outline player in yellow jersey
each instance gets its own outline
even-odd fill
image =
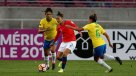
[[[102,26],[97,23],[96,24],[97,18],[96,14],[94,14],[90,16],[89,19],[89,24],[88,24],[81,28],[69,27],[68,25],[69,28],[79,31],[83,31],[84,30],[88,31],[88,33],[91,40],[92,38],[92,42],[94,50],[94,60],[99,64],[103,66],[108,69],[106,72],[111,72],[114,70],[108,65],[107,65],[105,61],[103,60],[106,59],[116,60],[121,66],[122,62],[119,57],[114,57],[110,55],[106,54],[106,44],[104,40],[101,36],[102,35],[104,35],[107,39],[110,47],[113,48],[112,43],[111,45],[110,39],[108,35],[104,29],[103,30]]]
[[[39,33],[45,34],[44,35],[44,52],[45,58],[44,59],[46,64],[47,64],[49,70],[49,56],[48,56],[50,52],[51,49],[52,55],[52,70],[56,69],[55,68],[56,53],[55,52],[56,47],[54,44],[51,48],[50,45],[53,41],[56,36],[57,32],[56,29],[58,24],[55,18],[52,17],[53,13],[52,9],[51,8],[47,8],[45,11],[45,15],[46,17],[41,20],[39,26]]]

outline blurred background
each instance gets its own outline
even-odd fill
[[[4,29],[8,29],[8,28],[12,29],[17,28],[37,28],[38,24],[39,26],[40,19],[44,18],[44,13],[41,11],[43,11],[48,7],[52,7],[52,8],[54,12],[54,18],[56,15],[57,11],[60,11],[65,14],[64,18],[73,20],[80,27],[85,25],[87,21],[88,17],[91,13],[96,13],[98,16],[98,22],[102,24],[104,28],[109,29],[117,29],[115,28],[122,29],[132,29],[136,28],[136,0],[0,0],[0,28]]]
[[[91,76],[89,75],[96,76],[136,76],[136,40],[136,0],[0,0],[0,75],[3,76],[60,76],[60,75],[57,71],[49,70],[49,72],[41,73],[36,73],[38,72],[37,67],[39,64],[44,63],[43,56],[44,58],[43,45],[43,35],[38,33],[37,29],[40,21],[43,18],[45,18],[43,10],[44,11],[47,7],[51,7],[53,9],[54,15],[53,15],[55,18],[58,11],[64,13],[64,17],[65,19],[69,19],[73,21],[80,27],[82,27],[88,23],[88,18],[90,14],[96,13],[98,17],[98,21],[97,22],[101,24],[106,30],[111,39],[111,41],[114,47],[114,49],[107,47],[107,53],[112,55],[115,56],[119,56],[123,61],[123,65],[121,66],[116,63],[117,62],[112,61],[108,61],[108,64],[112,66],[114,70],[113,73],[107,74],[109,73],[104,73],[104,68],[97,65],[94,61],[89,61],[94,59],[93,58],[93,49],[91,41],[88,36],[87,32],[83,32],[84,34],[82,38],[78,35],[77,36],[77,43],[78,43],[76,48],[71,55],[70,54],[68,58],[69,60],[68,65],[65,73],[61,74],[61,75],[66,76]],[[60,69],[56,68],[56,70]],[[60,41],[61,43],[61,38]]]

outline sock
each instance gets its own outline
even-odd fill
[[[45,62],[48,67],[49,67],[49,56],[45,56],[44,59]]]
[[[98,65],[99,64],[110,70],[112,68],[110,66],[105,63],[106,62],[101,59],[99,59],[98,61]]]
[[[111,60],[115,60],[115,57],[107,54],[104,54],[104,59],[105,59],[108,60],[106,59]]]
[[[65,69],[66,64],[67,60],[67,57],[63,57],[62,60],[62,69]]]
[[[52,63],[55,63],[56,61],[56,53],[52,53]]]
[[[62,58],[57,58],[57,60],[62,61]]]

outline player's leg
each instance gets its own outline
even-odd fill
[[[111,55],[107,54],[106,55],[106,45],[103,47],[105,50],[103,51],[104,55],[104,59],[107,60],[115,60],[115,57]]]
[[[57,54],[57,60],[59,60],[60,61],[58,65],[58,67],[61,67],[62,63],[62,58],[63,52],[58,51]]]
[[[111,55],[107,54],[106,55],[106,51],[105,49],[104,51],[104,59],[107,60],[107,59],[110,60],[115,60],[121,65],[122,65],[122,61],[119,57],[115,57]],[[106,49],[106,45],[105,48]]]
[[[59,47],[57,54],[57,60],[62,61],[62,56],[65,49],[66,49],[66,45],[68,45],[66,43],[62,42]]]
[[[72,51],[70,49],[66,49],[63,53],[62,60],[62,69],[61,69],[57,72],[63,72],[65,68],[67,61],[67,55]]]
[[[49,55],[48,57],[50,49],[44,49],[44,57],[45,55],[44,59],[45,63],[48,67],[49,69]]]
[[[63,52],[59,51],[57,53],[57,60],[62,61],[62,58]]]
[[[119,57],[115,57],[111,55],[107,54],[104,54],[104,59],[108,60],[106,59],[111,60],[115,60],[121,65],[122,65],[122,61]]]
[[[115,60],[115,57],[111,55],[105,53],[104,55],[104,59],[107,60]]]
[[[49,58],[50,48],[50,44],[49,46],[50,42],[46,40],[44,42],[44,57],[45,55],[44,60],[45,62],[48,67],[49,70]]]
[[[56,54],[55,49],[56,51],[56,45],[54,45],[51,47],[52,59],[52,70],[56,69],[55,68],[56,58]]]
[[[104,60],[99,57],[95,56],[94,59],[97,63],[108,69],[107,73],[108,72],[112,72],[112,68],[107,64],[106,63]]]
[[[60,45],[60,46],[57,53],[57,58],[56,59],[60,61],[58,67],[61,67],[62,61],[62,56],[66,46],[66,43],[62,42]]]
[[[94,49],[94,60],[99,64],[108,69],[107,73],[108,72],[112,72],[112,68],[103,60],[104,56],[104,53],[106,49],[105,46],[107,45],[104,45],[100,46]]]
[[[67,43],[66,42],[66,47],[64,48],[66,48],[63,53],[62,62],[62,69],[61,69],[57,72],[63,72],[65,68],[67,62],[67,58],[68,54],[69,54],[75,49],[76,45],[76,41],[72,41]]]

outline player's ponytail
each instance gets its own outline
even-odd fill
[[[91,15],[90,14],[89,19],[90,19],[94,20],[92,21],[95,22],[97,21],[97,15],[95,14]]]
[[[57,16],[59,16],[63,18],[63,14],[59,11],[58,10]]]

